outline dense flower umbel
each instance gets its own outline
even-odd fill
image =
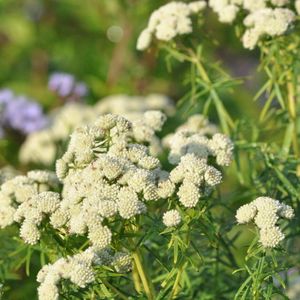
[[[265,35],[274,36],[278,36],[283,34],[295,20],[295,16],[294,12],[288,9],[282,8],[278,8],[274,9],[270,8],[265,8],[253,12],[247,16],[244,20],[244,25],[248,28],[245,32],[243,36],[243,44],[245,48],[253,49],[256,45],[258,41],[261,37]]]
[[[172,2],[165,5],[153,12],[149,20],[148,25],[141,33],[138,39],[137,46],[137,50],[143,50],[147,49],[150,45],[154,35],[158,40],[169,41],[175,37],[175,36],[190,33],[192,32],[192,26],[191,15],[195,14],[204,9],[206,5],[205,1],[196,1],[187,4],[183,2]]]
[[[233,23],[241,11],[241,17],[246,13],[243,23],[246,29],[242,39],[244,47],[252,50],[257,44],[260,39],[266,36],[271,37],[282,35],[291,27],[295,20],[295,12],[291,9],[295,9],[298,14],[300,10],[300,5],[298,0],[295,3],[295,7],[291,7],[290,0],[209,0],[208,5],[218,16],[220,22],[227,23]],[[178,35],[192,32],[192,28],[191,15],[202,11],[206,6],[204,1],[199,1],[188,4],[180,2],[172,2],[154,11],[150,18],[147,28],[142,31],[138,39],[137,45],[137,49],[144,50],[150,46],[153,36],[162,41],[169,41]]]
[[[90,124],[77,127],[72,134],[65,154],[56,163],[56,174],[63,186],[61,194],[51,191],[57,184],[57,179],[52,173],[41,171],[31,171],[25,176],[17,176],[1,185],[0,227],[5,227],[15,222],[20,223],[20,235],[26,243],[36,244],[42,235],[40,228],[48,220],[54,229],[66,235],[80,235],[86,237],[94,252],[104,251],[116,237],[117,233],[113,230],[115,225],[122,226],[130,219],[147,212],[148,201],[170,198],[176,191],[180,203],[187,208],[195,207],[203,194],[210,193],[222,180],[221,172],[213,166],[208,164],[208,158],[221,166],[230,164],[233,147],[232,143],[226,136],[215,133],[216,129],[201,117],[195,116],[188,121],[188,125],[183,125],[171,138],[169,159],[173,157],[176,151],[175,167],[170,173],[161,169],[160,160],[149,154],[155,132],[161,129],[167,117],[161,111],[146,111],[140,120],[131,122],[122,116],[110,114],[103,115]],[[39,293],[40,299],[57,299],[59,293],[57,285],[61,278],[68,279],[80,287],[84,287],[95,279],[91,259],[87,262],[81,260],[86,254],[78,254],[78,256],[61,259],[52,265],[46,266],[42,269],[38,277],[40,282]],[[126,253],[121,252],[114,255],[111,260],[111,265],[118,272],[125,272],[131,269],[131,257]],[[163,221],[166,226],[176,226],[182,221],[179,212],[171,209],[164,214]],[[183,139],[179,144],[180,149],[175,151],[173,141],[184,132]],[[211,139],[203,133],[213,134]],[[203,129],[206,125],[210,128]],[[192,137],[194,142],[188,139]]]
[[[62,279],[68,279],[74,284],[82,288],[93,282],[95,279],[95,275],[93,266],[100,266],[102,265],[113,266],[117,272],[128,272],[131,268],[131,257],[127,253],[121,252],[117,252],[112,256],[108,250],[99,250],[96,248],[90,247],[83,252],[76,255],[58,259],[55,263],[44,265],[37,275],[37,280],[40,284],[38,291],[39,300],[59,299],[59,291],[58,287],[59,283]]]
[[[177,128],[174,134],[167,135],[163,140],[163,145],[170,150],[168,158],[170,163],[174,164],[178,164],[181,157],[191,152],[201,158],[206,158],[209,156],[215,156],[218,164],[222,166],[226,166],[230,164],[233,156],[233,144],[228,137],[219,133],[217,127],[209,122],[206,117],[197,114],[190,117],[187,122]]]
[[[233,21],[236,17],[239,11],[239,5],[241,5],[243,1],[244,0],[209,0],[209,5],[218,15],[220,22],[227,23],[232,23]]]
[[[244,25],[247,27],[242,39],[244,47],[250,49],[254,49],[260,39],[264,36],[268,36],[272,37],[284,34],[294,21],[295,19],[295,13],[290,9],[284,7],[290,4],[289,0],[245,0],[209,0],[209,4],[218,15],[220,22],[231,23],[235,20],[237,15],[240,10],[244,10],[249,13],[243,21]]]
[[[158,159],[149,155],[148,147],[131,142],[134,136],[133,124],[124,118],[116,115],[107,114],[101,117],[93,125],[80,127],[72,134],[68,149],[61,159],[57,161],[56,168],[57,174],[64,184],[63,193],[63,198],[58,209],[51,217],[51,223],[56,228],[63,226],[67,227],[70,233],[81,234],[88,233],[88,237],[93,245],[103,248],[110,244],[112,236],[109,226],[109,220],[113,217],[129,219],[146,211],[146,201],[159,199],[164,195],[169,195],[172,191],[165,193],[165,189],[170,190],[169,186],[165,187],[162,183],[166,181]],[[152,124],[160,128],[164,119],[160,113],[154,113],[150,118]],[[107,225],[103,224],[104,220]]]
[[[277,246],[285,237],[281,230],[277,225],[280,218],[291,219],[294,217],[294,212],[293,208],[288,205],[281,203],[277,200],[267,197],[259,197],[250,203],[242,206],[237,210],[236,215],[236,219],[239,224],[244,224],[253,221],[260,231],[260,241],[263,246],[267,248],[271,247],[272,248]]]
[[[38,227],[41,223],[44,215],[49,215],[52,226],[57,229],[66,228],[68,233],[82,235],[86,234],[92,244],[98,247],[103,248],[110,244],[113,237],[110,228],[109,221],[115,218],[129,219],[135,216],[146,212],[147,201],[169,198],[176,190],[180,203],[187,208],[195,207],[202,196],[211,192],[215,186],[222,182],[222,174],[216,167],[208,164],[208,158],[215,158],[216,165],[227,166],[231,162],[233,146],[231,141],[224,135],[215,132],[216,128],[201,116],[193,116],[169,138],[170,153],[169,161],[177,166],[169,173],[160,169],[160,161],[149,153],[156,130],[161,130],[162,126],[166,119],[165,115],[158,111],[147,111],[139,121],[131,122],[121,116],[109,114],[101,116],[92,124],[79,127],[72,133],[67,151],[56,163],[56,174],[63,184],[62,196],[54,192],[47,191],[50,179],[49,175],[37,171],[28,173],[27,177],[23,176],[14,178],[11,185],[15,187],[7,192],[7,182],[2,186],[3,200],[6,204],[1,208],[3,216],[1,223],[1,227],[9,226],[14,220],[22,223],[21,236],[27,242],[33,244],[40,238]],[[37,188],[36,182],[46,188],[42,190]],[[203,133],[213,134],[212,138],[206,137]],[[19,193],[19,185],[23,192]],[[148,143],[150,147],[142,144]]]
[[[40,233],[38,227],[46,215],[51,215],[57,208],[60,201],[60,194],[48,190],[57,186],[58,181],[54,173],[46,171],[30,171],[27,176],[17,176],[3,183],[0,190],[0,227],[3,228],[10,225],[14,222],[21,223],[20,235],[27,244],[35,244],[40,238]]]
[[[174,209],[173,209],[164,213],[163,218],[163,223],[168,227],[177,226],[181,221],[181,217],[178,211]]]
[[[216,165],[223,166],[227,166],[231,163],[233,156],[233,143],[229,138],[222,134],[216,133],[217,128],[209,123],[207,119],[200,115],[195,115],[190,118],[187,123],[179,127],[174,134],[167,136],[163,142],[166,147],[170,149],[168,157],[170,163],[177,166],[170,172],[170,179],[172,183],[179,187],[177,194],[182,205],[189,208],[196,206],[200,198],[210,193],[216,185],[220,184],[222,180],[222,174],[215,166],[209,165],[208,161],[213,158]]]
[[[20,161],[25,164],[32,163],[36,163],[46,165],[50,165],[54,163],[57,155],[62,144],[66,144],[70,135],[76,127],[94,122],[99,116],[108,113],[114,113],[119,114],[127,118],[135,124],[136,124],[134,133],[139,141],[142,140],[150,144],[150,152],[155,155],[161,151],[161,146],[159,141],[155,134],[156,131],[159,131],[164,120],[164,116],[160,114],[160,118],[153,117],[153,113],[149,113],[144,117],[145,112],[151,110],[160,110],[169,115],[173,114],[175,109],[174,103],[168,97],[158,94],[151,94],[144,97],[135,96],[117,95],[110,96],[101,100],[94,106],[77,103],[69,103],[56,110],[50,115],[51,123],[46,129],[28,135],[26,140],[21,147],[20,152]],[[153,124],[154,119],[158,124]]]

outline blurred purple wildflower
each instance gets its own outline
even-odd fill
[[[50,77],[48,84],[49,89],[54,92],[58,94],[61,98],[66,98],[66,100],[78,100],[83,97],[87,94],[87,89],[86,85],[82,82],[77,82],[74,76],[70,74],[64,73],[53,73]]]
[[[12,100],[14,96],[11,90],[7,89],[4,89],[0,90],[0,138],[3,138],[4,136],[4,128],[5,124],[4,117],[4,112],[6,104]]]
[[[2,104],[2,106],[6,104],[12,100],[13,100],[14,96],[13,92],[11,90],[7,89],[4,89],[0,90],[0,107]]]
[[[23,96],[15,96],[10,90],[4,89],[0,91],[0,134],[4,132],[5,129],[11,129],[20,132],[25,135],[42,129],[48,124],[48,118],[43,114],[42,107],[36,102],[30,100]]]

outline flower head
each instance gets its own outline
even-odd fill
[[[177,226],[181,221],[181,217],[178,211],[174,209],[173,209],[164,213],[163,218],[163,223],[168,227]]]
[[[285,8],[265,8],[256,10],[249,14],[244,20],[244,24],[247,28],[242,38],[244,47],[246,48],[253,49],[256,45],[260,38],[265,35],[272,36],[278,36],[284,34],[291,25],[295,19],[295,15],[293,11],[289,9]]]
[[[77,100],[87,95],[87,89],[86,85],[82,82],[78,82],[76,81],[74,76],[70,74],[64,73],[53,73],[50,77],[49,79],[48,86],[50,90],[58,94],[59,96],[68,100],[73,100],[71,101]]]
[[[181,2],[171,2],[161,7],[153,12],[149,20],[148,25],[141,33],[138,39],[137,46],[137,50],[145,50],[150,46],[153,36],[162,41],[169,41],[179,35],[187,34],[192,32],[192,24],[191,15],[195,14],[202,10],[206,7],[206,3],[203,1],[196,1],[188,4]]]
[[[294,212],[293,208],[288,205],[281,203],[277,200],[273,199],[269,197],[260,197],[247,204],[243,205],[237,210],[236,215],[236,219],[239,224],[244,224],[253,221],[259,229],[260,235],[260,241],[263,246],[272,248],[277,246],[285,237],[278,225],[278,221],[282,218],[288,219],[292,219],[294,216]]]
[[[40,130],[48,125],[48,118],[43,114],[42,107],[38,103],[31,100],[23,96],[15,96],[12,91],[5,89],[0,91],[0,125],[4,131],[6,129],[14,130],[23,134],[26,135],[36,131]]]

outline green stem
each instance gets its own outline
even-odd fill
[[[216,248],[216,255],[215,272],[215,288],[214,286],[215,293],[216,298],[219,292],[219,272],[220,274],[219,261],[220,252],[219,245],[219,240]]]
[[[112,285],[107,281],[103,279],[101,279],[102,283],[113,291],[122,299],[127,300],[128,298],[129,297],[124,294],[122,292]]]
[[[288,109],[291,122],[293,125],[294,130],[293,131],[293,138],[292,140],[294,152],[296,158],[299,158],[299,147],[298,142],[297,123],[297,116],[296,101],[294,84],[293,83],[292,76],[290,73],[287,84],[288,100]],[[298,165],[297,168],[297,175],[300,176],[300,165]]]
[[[176,297],[178,293],[179,288],[179,284],[181,277],[182,274],[184,269],[185,269],[186,263],[182,264],[178,271],[174,284],[172,289],[171,294],[169,298],[169,300],[176,299]]]
[[[230,132],[230,127],[232,128],[234,127],[234,123],[224,106],[221,100],[217,91],[213,86],[213,84],[210,78],[209,77],[207,72],[202,64],[196,55],[194,58],[190,59],[190,62],[196,64],[199,73],[202,78],[208,85],[210,89],[210,94],[213,100],[216,107],[217,111],[221,124],[223,131],[227,134],[231,133]]]
[[[142,288],[141,284],[140,279],[137,268],[136,269],[136,264],[134,264],[133,267],[132,275],[133,277],[134,286],[136,291],[140,294],[142,292]]]
[[[219,119],[221,123],[221,126],[224,132],[229,135],[230,131],[230,128],[234,128],[234,123],[232,119],[225,108],[221,99],[217,91],[214,86],[214,84],[210,78],[208,74],[200,60],[197,54],[192,51],[192,49],[184,49],[188,54],[183,53],[176,50],[170,47],[166,46],[162,46],[162,48],[169,52],[176,59],[181,62],[186,61],[194,65],[195,65],[202,80],[206,83],[207,87],[210,92],[210,96],[214,103],[216,108]]]
[[[255,300],[259,300],[260,298],[260,290],[263,282],[262,282],[261,278],[261,274],[263,273],[265,261],[265,256],[264,254],[259,258],[257,268],[257,274],[253,277],[256,279],[253,283],[253,299]]]
[[[151,281],[150,282],[149,278],[146,273],[144,268],[143,267],[141,257],[139,250],[137,250],[133,253],[132,257],[133,257],[136,268],[137,271],[140,277],[143,287],[148,299],[151,300],[155,299],[155,295],[154,288]]]

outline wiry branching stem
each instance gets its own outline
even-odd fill
[[[143,268],[140,252],[138,249],[132,255],[135,265],[137,271],[141,280],[143,287],[148,299],[150,300],[154,300],[155,298],[154,288],[151,281],[150,282],[149,277],[146,273],[144,267]]]

